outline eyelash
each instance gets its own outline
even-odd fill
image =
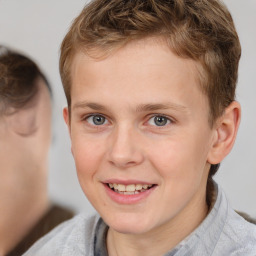
[[[173,123],[173,120],[166,116],[162,114],[153,114],[155,115],[151,115],[149,119],[147,121],[148,124],[151,119],[155,120],[153,122],[157,121],[156,120],[156,118],[164,118],[166,122],[164,125],[155,125],[157,124],[153,125],[153,124],[151,125],[161,129],[162,128],[163,128]]]
[[[100,126],[104,125],[106,121],[109,122],[108,119],[108,118],[101,114],[95,113],[96,114],[91,114],[86,116],[82,118],[82,121],[86,121],[89,125],[94,126],[98,128],[100,128]],[[100,117],[105,119],[103,124],[100,125],[99,123],[99,125],[90,123],[88,120],[90,119],[88,118],[93,118],[95,117]]]

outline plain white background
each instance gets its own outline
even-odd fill
[[[36,61],[49,79],[52,85],[54,94],[53,117],[53,142],[50,152],[49,193],[52,200],[71,207],[78,212],[92,213],[93,209],[84,196],[77,180],[75,168],[71,153],[68,132],[62,117],[62,109],[66,104],[58,70],[59,46],[72,21],[79,13],[87,1],[77,0],[0,0],[0,43],[21,51]],[[231,153],[222,164],[216,179],[226,192],[231,204],[234,208],[248,213],[256,217],[256,102],[256,29],[256,0],[224,0],[234,18],[242,46],[242,56],[240,64],[237,92],[237,100],[242,104],[242,119],[236,143]]]

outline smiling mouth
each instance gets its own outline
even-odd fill
[[[128,195],[132,195],[141,193],[146,191],[154,187],[156,185],[152,184],[149,185],[145,184],[131,184],[127,185],[121,184],[112,183],[108,183],[109,188],[113,190],[115,192],[121,194]]]

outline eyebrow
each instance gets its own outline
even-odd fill
[[[102,105],[97,103],[89,102],[79,102],[75,104],[74,103],[73,109],[80,108],[90,108],[94,110],[102,111],[103,110],[107,110],[105,109],[107,108]]]
[[[163,104],[161,103],[155,103],[141,104],[136,107],[135,111],[138,112],[146,112],[162,110],[167,109],[172,109],[177,111],[186,112],[188,108],[182,105],[177,104],[169,102]],[[106,107],[98,103],[90,102],[79,102],[75,104],[74,103],[73,109],[80,108],[89,108],[96,111],[106,111],[109,109]]]
[[[188,108],[182,105],[172,103],[168,102],[164,104],[160,103],[152,104],[143,104],[139,105],[136,109],[136,112],[140,112],[155,111],[163,109],[173,109],[179,111],[186,111],[187,109]]]

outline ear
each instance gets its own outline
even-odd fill
[[[63,110],[63,117],[66,124],[68,128],[69,132],[69,135],[71,139],[71,129],[70,116],[69,112],[68,107],[65,107]],[[71,141],[71,152],[73,156],[72,143],[72,139]]]
[[[12,114],[8,115],[6,118],[8,125],[9,128],[15,133],[23,137],[27,137],[31,136],[36,133],[38,129],[37,114],[37,108],[33,107],[29,107],[31,108],[22,108],[17,110],[13,108]]]
[[[224,114],[216,121],[215,128],[215,135],[213,141],[212,147],[208,155],[208,162],[211,164],[216,164],[220,163],[231,150],[234,144],[240,122],[241,116],[241,107],[239,103],[235,101],[233,101],[225,110]]]
[[[71,131],[70,120],[69,116],[69,112],[68,107],[65,107],[63,110],[63,116],[64,120],[68,127],[69,133],[70,135],[71,133],[70,134]]]

